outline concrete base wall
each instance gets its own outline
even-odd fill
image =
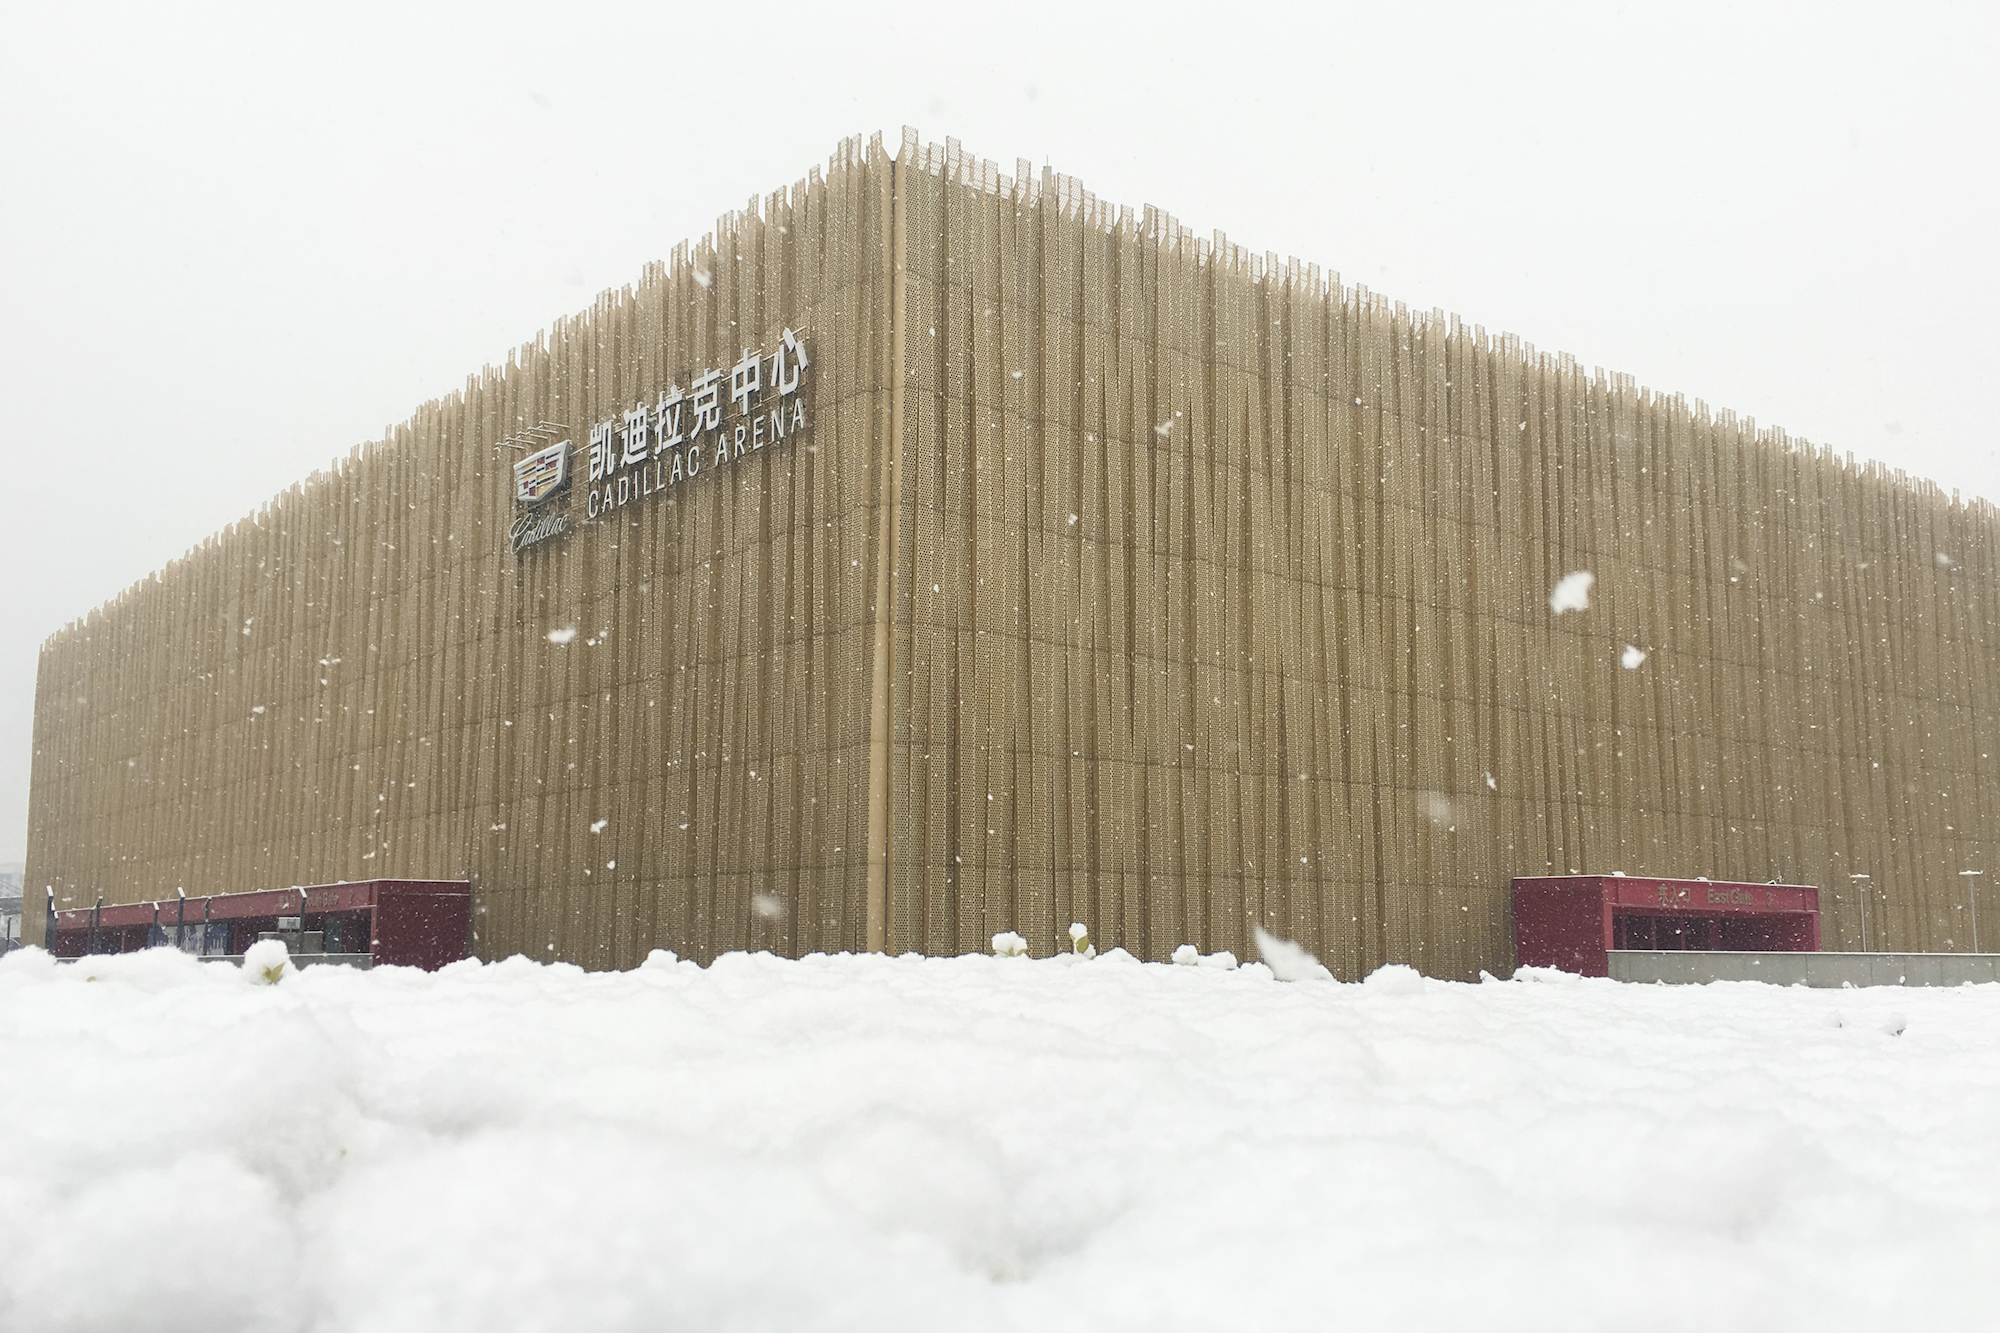
[[[1892,985],[1913,986],[1946,986],[2000,982],[2000,954],[1670,951],[1615,950],[1609,953],[1609,976],[1618,981],[1695,984],[1717,981],[1763,981],[1771,984],[1827,987]]]

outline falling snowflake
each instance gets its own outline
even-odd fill
[[[1568,611],[1584,611],[1589,609],[1589,596],[1594,583],[1594,574],[1589,571],[1576,571],[1566,575],[1555,585],[1548,599],[1552,613],[1558,615]]]

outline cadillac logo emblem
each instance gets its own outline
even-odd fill
[[[522,504],[534,504],[565,487],[568,482],[568,461],[571,448],[571,441],[565,440],[531,453],[514,464],[516,500]]]

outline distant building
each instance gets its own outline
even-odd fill
[[[1324,272],[1096,199],[1067,177],[998,167],[907,135],[897,156],[861,141],[661,264],[49,640],[40,657],[28,870],[66,908],[382,877],[470,880],[477,951],[627,967],[658,946],[703,960],[730,949],[968,952],[1013,929],[1039,954],[1068,948],[1068,924],[1150,959],[1183,944],[1250,953],[1253,923],[1302,942],[1345,978],[1394,960],[1460,978],[1510,966],[1509,881],[1576,871],[1817,886],[1829,948],[1963,949],[2000,852],[2000,527],[1993,508],[1433,313],[1413,312]]]

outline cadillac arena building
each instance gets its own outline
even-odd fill
[[[1980,911],[1999,939],[2000,828],[2000,528],[1993,509],[1443,316],[1409,311],[1312,267],[1191,234],[1162,212],[1111,207],[1062,176],[997,167],[906,134],[897,154],[861,140],[617,291],[52,638],[41,652],[27,877],[33,940],[45,885],[61,909],[354,880],[469,881],[472,949],[624,968],[659,946],[704,960],[726,950],[970,952],[1012,928],[1039,954],[1066,948],[1069,922],[1152,960],[1187,942],[1246,953],[1253,922],[1301,941],[1347,978],[1394,960],[1456,978],[1512,965],[1511,880],[1588,872],[1818,885],[1827,948],[1967,949]],[[1588,607],[1551,589],[1587,572]]]

